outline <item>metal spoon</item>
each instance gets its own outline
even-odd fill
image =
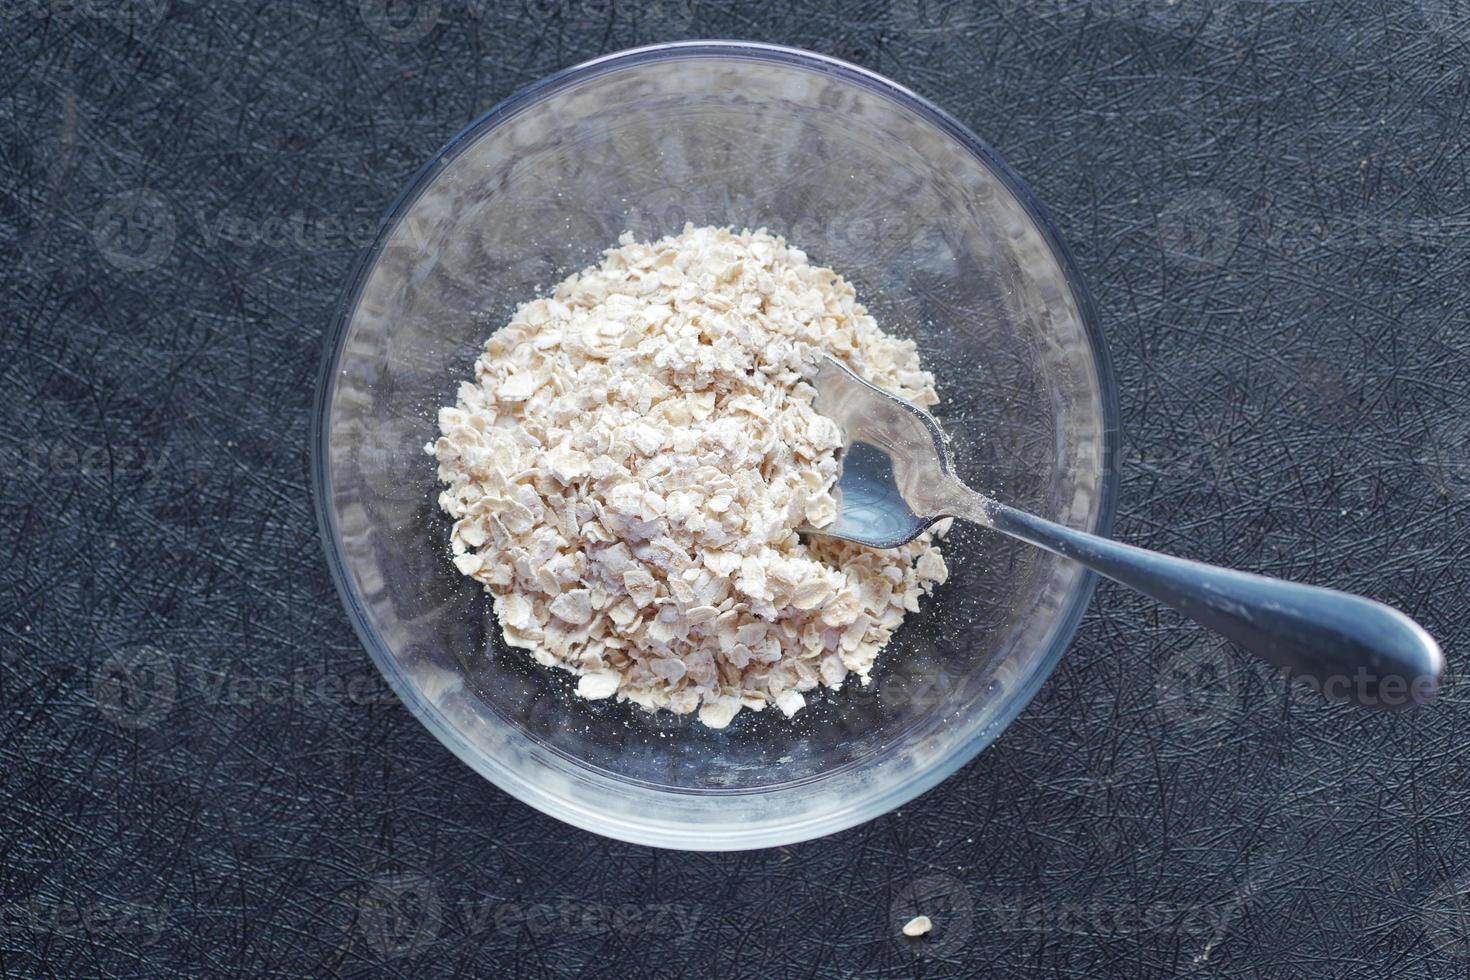
[[[1328,699],[1396,710],[1430,701],[1436,696],[1444,666],[1442,650],[1423,628],[1402,613],[1376,601],[1328,589],[1297,584],[1163,555],[1061,526],[996,501],[967,487],[954,475],[943,431],[928,413],[867,383],[835,360],[826,357],[814,375],[815,409],[840,424],[847,443],[837,486],[838,514],[833,524],[812,531],[883,549],[907,543],[943,517],[965,518],[1079,563],[1176,609],[1282,669],[1315,685]]]

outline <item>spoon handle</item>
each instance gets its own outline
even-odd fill
[[[1438,643],[1411,618],[1385,604],[1339,591],[1293,583],[1164,555],[1064,527],[966,490],[971,498],[956,502],[957,514],[1074,561],[1166,604],[1298,678],[1308,679],[1328,700],[1347,701],[1371,708],[1399,709],[1427,702],[1436,696],[1445,664]]]

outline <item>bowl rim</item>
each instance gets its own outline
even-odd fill
[[[380,221],[373,240],[356,259],[324,339],[309,438],[309,466],[314,508],[328,569],[355,633],[393,690],[419,722],[464,763],[505,792],[540,811],[583,830],[633,843],[680,850],[723,851],[786,845],[831,834],[865,822],[901,806],[928,791],[978,756],[1028,705],[1070,645],[1097,582],[1096,574],[1083,569],[1054,625],[1050,647],[993,722],[953,748],[950,754],[838,809],[795,820],[758,821],[723,829],[666,822],[653,815],[638,821],[611,817],[544,789],[523,774],[470,746],[397,666],[375,629],[342,561],[343,549],[332,510],[326,422],[350,324],[370,272],[399,220],[430,182],[477,137],[560,89],[625,67],[665,60],[699,58],[765,61],[832,75],[886,97],[947,134],[993,172],[1022,206],[1053,254],[1072,293],[1097,372],[1101,405],[1103,462],[1093,534],[1109,535],[1116,510],[1118,476],[1114,462],[1120,431],[1113,362],[1088,288],[1051,216],[1020,176],[990,147],[951,114],[906,87],[880,74],[830,56],[788,46],[732,39],[706,39],[654,44],[615,52],[570,66],[515,91],[454,134],[403,186]]]

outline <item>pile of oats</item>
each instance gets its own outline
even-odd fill
[[[625,233],[599,264],[561,282],[550,297],[525,303],[487,343],[471,382],[461,383],[456,406],[439,411],[440,439],[425,448],[438,459],[442,509],[455,519],[450,543],[457,568],[489,589],[507,644],[527,649],[538,663],[578,673],[578,693],[590,700],[615,696],[649,708],[698,713],[703,724],[721,729],[743,708],[797,713],[817,683],[838,688],[851,671],[865,682],[875,656],[923,595],[948,574],[930,534],[899,549],[880,551],[796,532],[833,521],[840,432],[834,422],[813,412],[808,377],[820,352],[828,352],[877,385],[921,406],[937,402],[932,375],[921,369],[914,344],[883,334],[841,277],[769,233],[686,226],[683,233],[647,245]]]

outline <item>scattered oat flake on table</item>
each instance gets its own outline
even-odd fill
[[[930,932],[932,928],[932,922],[927,916],[921,915],[910,919],[901,929],[904,936],[912,938],[923,936]]]
[[[805,253],[766,232],[686,226],[680,235],[641,244],[625,233],[599,264],[565,279],[547,295],[523,304],[489,340],[454,405],[439,411],[440,437],[426,448],[438,461],[441,507],[454,521],[449,550],[457,569],[490,590],[506,642],[541,663],[574,672],[582,698],[630,700],[647,709],[695,713],[708,728],[724,728],[741,712],[775,706],[788,718],[806,707],[805,691],[867,677],[878,653],[920,599],[949,574],[931,533],[886,552],[798,533],[795,528],[832,522],[841,433],[832,421],[814,413],[808,378],[820,354],[829,353],[878,386],[923,407],[937,403],[932,376],[921,368],[914,343],[884,334],[837,272],[810,264]]]

